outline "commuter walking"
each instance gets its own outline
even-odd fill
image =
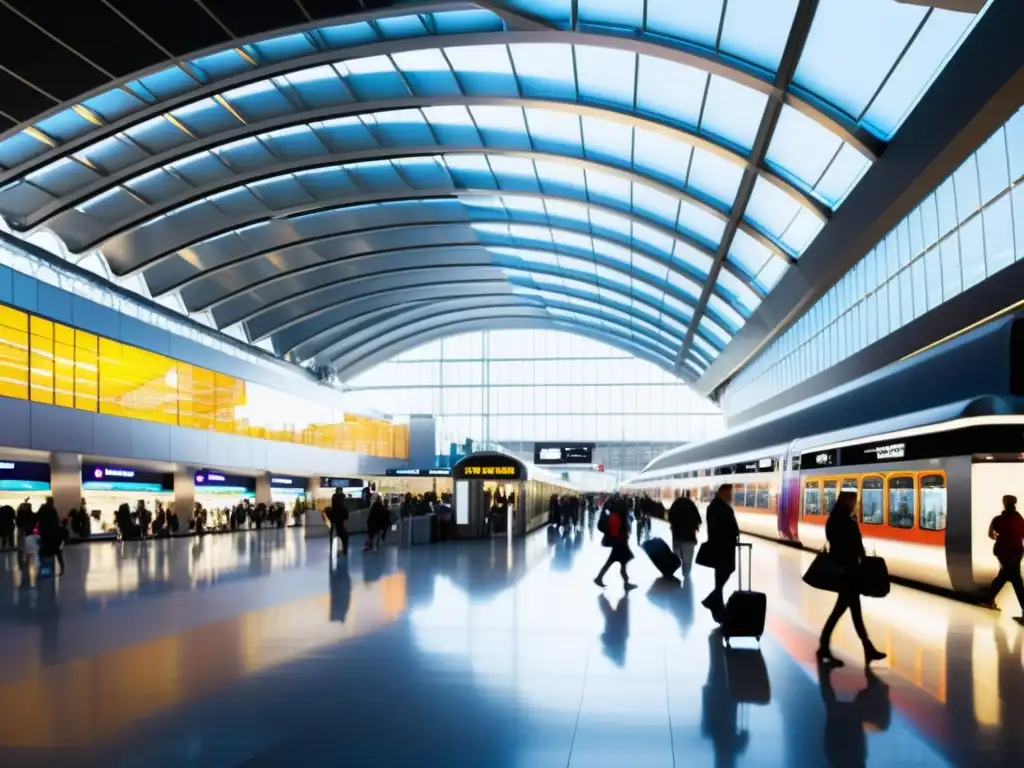
[[[389,522],[387,511],[379,494],[374,493],[371,498],[369,511],[367,515],[367,537],[363,552],[379,549],[379,540],[383,538],[384,531]]]
[[[822,630],[816,655],[819,663],[828,666],[843,666],[843,662],[833,656],[830,649],[831,636],[842,615],[849,609],[858,636],[863,646],[866,666],[872,662],[886,658],[886,654],[875,648],[868,635],[863,619],[860,598],[860,588],[859,569],[865,553],[859,525],[852,515],[856,504],[856,492],[842,491],[831,508],[825,528],[829,549],[829,555],[842,570],[841,581],[835,605]]]
[[[733,484],[722,484],[707,508],[707,521],[708,539],[698,557],[699,564],[713,568],[715,575],[714,589],[701,603],[711,611],[716,621],[721,621],[725,607],[723,590],[735,568],[739,531],[734,511],[731,505],[733,500]],[[707,555],[702,551],[707,548]]]
[[[40,562],[45,558],[55,558],[60,564],[62,574],[64,569],[63,558],[60,549],[62,542],[61,525],[59,515],[53,503],[52,497],[47,497],[38,512],[38,524],[40,544],[39,552]]]
[[[994,609],[997,595],[1006,583],[1011,583],[1020,607],[1024,612],[1024,584],[1021,573],[1021,565],[1024,558],[1024,519],[1016,508],[1017,498],[1007,494],[1003,499],[1003,511],[990,522],[989,537],[995,541],[993,552],[1000,565],[999,572],[991,584],[989,592],[988,606]],[[1024,615],[1016,621],[1024,624]]]
[[[346,557],[348,553],[349,537],[347,523],[349,515],[345,500],[345,495],[339,487],[332,496],[328,517],[331,523],[331,541],[336,535],[341,543],[341,554]]]
[[[609,512],[606,518],[599,523],[603,533],[602,546],[610,547],[611,551],[605,563],[594,580],[598,586],[604,587],[603,577],[614,563],[619,563],[625,590],[633,589],[636,585],[629,583],[627,568],[627,564],[634,556],[629,547],[629,536],[628,513],[625,501],[620,497],[613,500],[609,505]]]
[[[14,537],[16,514],[14,509],[11,505],[4,504],[0,509],[0,548],[14,547]]]
[[[697,533],[703,522],[696,505],[690,497],[690,491],[686,489],[684,497],[676,498],[669,511],[669,521],[672,533],[673,550],[680,559],[682,567],[682,574],[684,578],[688,578],[691,571],[694,553],[697,541]]]

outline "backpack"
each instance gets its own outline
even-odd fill
[[[599,532],[607,535],[609,526],[609,520],[610,514],[604,510],[598,519],[596,526]]]

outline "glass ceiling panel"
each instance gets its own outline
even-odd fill
[[[786,44],[797,6],[797,0],[729,0],[722,25],[720,47],[723,51],[772,71],[776,69]]]

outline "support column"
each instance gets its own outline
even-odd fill
[[[82,498],[82,480],[81,475],[82,463],[80,454],[60,453],[51,453],[50,457],[51,493],[55,506],[61,518],[66,517],[72,510],[77,508]]]
[[[270,481],[270,473],[262,473],[256,477],[255,496],[255,504],[263,503],[269,508],[272,502],[271,486]]]
[[[187,535],[189,531],[189,526],[193,516],[195,497],[195,474],[196,470],[194,467],[180,466],[175,469],[174,476],[174,510],[177,515],[179,523],[178,535]]]

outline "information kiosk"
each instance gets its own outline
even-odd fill
[[[467,455],[452,467],[454,491],[456,534],[459,538],[484,538],[494,536],[509,537],[526,534],[526,526],[523,511],[524,486],[528,478],[527,465],[513,456],[495,452],[480,452]]]

